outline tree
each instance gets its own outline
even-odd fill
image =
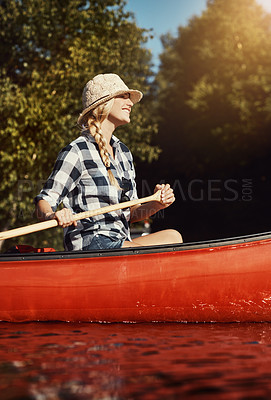
[[[269,202],[270,195],[271,107],[271,76],[270,72],[271,58],[271,15],[266,13],[254,0],[209,0],[205,11],[199,16],[193,17],[185,27],[180,26],[177,37],[166,35],[162,38],[164,48],[161,58],[161,66],[156,79],[158,86],[158,112],[160,120],[157,142],[163,151],[155,169],[163,172],[164,179],[170,182],[175,189],[176,203],[168,209],[165,220],[154,220],[154,230],[169,227],[177,229],[182,233],[185,241],[203,240],[233,236],[270,230],[270,218],[271,212]],[[247,202],[242,193],[246,193],[246,181],[250,185],[248,189],[252,194]]]
[[[233,168],[247,166],[258,157],[262,157],[270,152],[271,146],[270,134],[271,122],[271,76],[270,72],[271,58],[271,15],[265,13],[255,0],[208,0],[206,9],[201,16],[192,18],[187,27],[180,27],[177,39],[167,35],[162,38],[164,50],[161,56],[161,66],[157,79],[159,87],[159,114],[162,118],[159,130],[159,143],[164,151],[164,160],[170,155],[169,168],[189,176],[196,176],[213,171],[223,171],[229,173]]]
[[[146,95],[143,105],[136,105],[137,109],[132,116],[133,122],[128,128],[119,131],[119,137],[124,140],[138,158],[151,160],[158,156],[158,149],[151,145],[151,138],[155,130],[155,123],[148,98],[152,95],[148,80],[151,75],[151,56],[149,51],[142,46],[148,38],[148,31],[137,27],[132,14],[125,11],[125,0],[1,0],[0,5],[0,18],[2,22],[2,28],[0,32],[0,84],[1,112],[0,137],[1,141],[0,160],[2,175],[0,185],[0,200],[1,230],[33,222],[33,197],[38,193],[52,168],[57,154],[63,146],[80,134],[76,127],[76,121],[81,108],[81,95],[84,84],[93,76],[99,73],[113,72],[119,74],[129,86],[143,91]],[[53,245],[53,234],[47,233],[39,237],[39,242],[32,235],[30,243]],[[144,113],[140,111],[144,106]]]

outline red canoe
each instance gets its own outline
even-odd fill
[[[0,254],[1,269],[0,290],[0,320],[13,322],[58,320],[63,321],[114,322],[151,322],[155,321],[173,322],[248,322],[271,321],[271,233],[220,240],[186,244],[113,250],[100,252],[61,252],[37,254]]]

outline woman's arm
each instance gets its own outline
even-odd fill
[[[53,170],[40,193],[40,194],[35,197],[34,201],[36,205],[35,213],[38,219],[42,221],[46,220],[55,219],[59,222],[57,223],[64,228],[73,224],[77,225],[76,221],[73,221],[73,215],[70,209],[64,208],[55,212],[53,211],[74,188],[77,184],[82,174],[82,165],[80,155],[80,151],[74,146],[68,145],[60,152],[55,163]]]
[[[161,202],[157,202],[155,201],[131,207],[131,214],[130,219],[131,223],[140,221],[146,219],[157,212],[171,205],[175,201],[175,197],[172,189],[169,184],[163,184],[161,185],[157,184],[154,190],[154,193],[161,189]]]
[[[73,216],[71,210],[64,208],[61,210],[57,211],[54,213],[49,203],[45,200],[39,200],[37,204],[36,203],[36,208],[35,210],[37,218],[42,221],[48,220],[55,219],[57,220],[59,225],[64,228],[74,224],[74,226],[77,226],[77,222],[73,220]]]

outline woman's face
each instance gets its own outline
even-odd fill
[[[125,93],[114,98],[114,102],[111,110],[108,116],[108,120],[113,123],[116,127],[126,124],[130,122],[130,114],[133,104],[130,98],[130,94],[129,93]]]

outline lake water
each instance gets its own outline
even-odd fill
[[[18,324],[0,323],[0,400],[42,400],[137,399],[149,400],[156,399],[271,399],[271,324],[104,324],[36,323]]]

